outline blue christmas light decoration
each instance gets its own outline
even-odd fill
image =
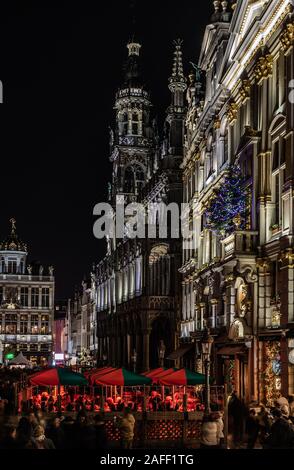
[[[218,189],[215,190],[213,197],[208,207],[205,212],[206,220],[206,227],[219,234],[228,233],[232,232],[236,226],[235,217],[240,216],[240,229],[244,228],[245,223],[246,201],[246,192],[243,186],[244,179],[239,165],[231,165],[223,182]]]

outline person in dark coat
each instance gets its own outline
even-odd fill
[[[73,449],[75,445],[74,431],[75,429],[75,422],[73,418],[69,416],[62,421],[61,426],[64,432],[65,440],[65,448],[68,449]]]
[[[60,418],[58,416],[54,417],[52,421],[48,427],[46,431],[46,436],[53,441],[54,445],[56,449],[64,449],[65,447],[65,435],[64,431],[61,426],[61,422]]]
[[[247,447],[247,449],[254,449],[259,432],[259,425],[255,409],[251,409],[248,416],[246,424],[246,432],[248,436]]]
[[[96,449],[107,449],[108,446],[107,435],[106,427],[105,422],[100,415],[96,415],[94,419],[94,425],[96,433]]]
[[[82,449],[95,449],[96,443],[96,434],[94,426],[89,424],[87,418],[85,410],[80,410],[77,416],[77,419],[73,430],[75,442],[75,448]]]
[[[269,436],[265,439],[265,448],[276,449],[283,449],[294,448],[294,432],[293,427],[282,415],[282,411],[279,409],[275,409],[271,412],[274,419],[274,422],[271,428]]]
[[[17,448],[22,449],[29,449],[33,448],[32,440],[33,434],[33,428],[31,423],[27,417],[22,417],[19,422],[18,425],[16,434],[16,438]]]
[[[16,433],[16,426],[6,425],[4,428],[4,436],[0,443],[0,449],[12,450],[17,448]]]
[[[232,419],[233,425],[233,434],[234,444],[237,445],[241,441],[243,432],[244,409],[243,405],[241,401],[238,397],[235,391],[231,395],[228,407],[228,411],[229,415]]]

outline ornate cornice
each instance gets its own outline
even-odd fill
[[[273,58],[271,54],[267,54],[259,58],[255,67],[254,74],[256,80],[259,85],[261,84],[263,80],[268,78],[272,76],[273,68]]]
[[[292,46],[293,48],[294,36],[294,22],[291,23],[288,23],[285,27],[285,28],[280,37],[280,40],[282,44],[282,48],[286,54]]]
[[[241,85],[239,89],[240,98],[243,105],[245,103],[250,96],[251,86],[250,81],[247,79],[241,81]]]
[[[238,108],[237,104],[233,101],[232,101],[228,104],[227,109],[227,111],[226,112],[228,120],[231,126],[237,119],[238,113]]]

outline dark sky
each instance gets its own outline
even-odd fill
[[[106,200],[107,183],[111,178],[111,168],[108,159],[108,127],[113,121],[114,94],[121,81],[122,65],[127,53],[126,43],[132,33],[130,0],[84,1],[75,6],[73,2],[59,0],[56,7],[44,1],[6,2],[6,7],[1,6],[0,21],[0,76],[4,89],[4,104],[0,106],[0,168],[1,182],[0,239],[4,238],[9,231],[8,220],[13,215],[17,220],[18,233],[29,246],[30,259],[40,260],[44,265],[55,265],[57,298],[69,297],[104,251],[104,242],[96,241],[92,234],[93,218],[92,213],[94,204]],[[146,82],[151,88],[155,113],[162,117],[169,102],[167,83],[172,64],[172,40],[179,37],[184,39],[185,72],[190,72],[189,60],[197,61],[201,39],[212,10],[212,1],[200,2],[185,0],[176,3],[165,0],[137,0],[136,29],[143,45],[142,52]]]

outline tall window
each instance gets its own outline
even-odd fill
[[[280,226],[282,225],[282,196],[283,188],[285,181],[285,143],[284,136],[280,136],[277,140],[273,142],[272,149],[272,196],[275,203],[275,217],[274,224]]]
[[[25,315],[21,315],[20,318],[20,334],[27,334],[28,332],[28,317]]]
[[[140,166],[136,166],[135,169],[135,180],[136,190],[136,194],[139,194],[144,184],[145,180],[145,175],[143,170]]]
[[[126,113],[123,114],[122,123],[122,132],[124,135],[128,133],[128,114]]]
[[[228,128],[227,126],[225,131],[224,138],[224,161],[225,163],[228,159],[229,145],[228,133],[229,131],[228,132]]]
[[[13,274],[17,273],[17,263],[16,259],[8,259],[8,272],[9,274]]]
[[[42,315],[41,320],[41,334],[49,334],[49,316],[47,315]]]
[[[17,334],[17,315],[15,314],[6,314],[5,317],[5,333],[8,334]]]
[[[42,307],[45,308],[49,308],[49,299],[50,293],[49,288],[42,288]]]
[[[39,332],[39,316],[34,314],[32,314],[31,317],[31,334],[38,334]]]
[[[26,286],[25,288],[21,288],[21,306],[24,307],[28,307],[28,289]]]
[[[31,291],[31,307],[34,308],[38,308],[39,304],[39,288],[32,288]]]
[[[132,134],[134,135],[138,135],[139,129],[139,118],[137,113],[133,113],[132,118]]]
[[[3,333],[2,328],[2,314],[0,314],[0,334],[2,334]]]
[[[0,305],[1,305],[3,301],[3,297],[4,289],[1,285],[0,288]]]

